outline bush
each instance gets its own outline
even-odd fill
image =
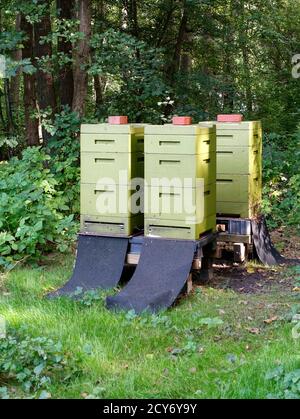
[[[63,252],[67,250],[70,240],[75,239],[76,227],[70,206],[70,197],[60,186],[59,182],[47,167],[46,163],[50,161],[50,157],[40,148],[29,148],[24,150],[21,158],[13,158],[7,163],[0,164],[0,265],[8,268],[16,261],[23,259],[36,260],[45,252],[56,250]]]
[[[71,112],[69,108],[65,107],[63,111],[55,116],[54,124],[46,126],[51,136],[51,138],[48,143],[47,151],[51,157],[49,167],[57,182],[56,190],[62,192],[70,209],[70,213],[77,214],[80,212],[79,194],[80,190],[80,142],[79,138],[80,126],[80,119],[77,113]]]
[[[299,401],[300,395],[300,369],[292,371],[286,371],[281,365],[275,369],[267,373],[265,377],[267,381],[272,381],[275,385],[277,390],[275,394],[270,394],[269,397],[271,399],[298,399]]]
[[[23,391],[31,397],[50,398],[49,388],[53,380],[68,381],[78,372],[76,364],[81,362],[79,359],[66,355],[60,342],[55,342],[47,337],[29,337],[25,329],[18,332],[10,332],[8,336],[4,339],[0,339],[0,381],[9,384],[18,383]],[[0,398],[11,398],[10,390],[6,387],[0,387]]]
[[[263,181],[264,185],[263,194],[264,192],[263,209],[268,218],[268,222],[272,228],[283,225],[293,225],[300,226],[300,147],[300,130],[294,135],[289,135],[283,136],[275,134],[271,134],[265,137],[264,150],[264,177]]]

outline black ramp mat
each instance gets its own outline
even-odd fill
[[[124,266],[127,253],[129,240],[125,238],[86,236],[80,235],[78,241],[77,256],[73,276],[67,284],[59,290],[49,295],[49,297],[56,297],[74,293],[78,288],[82,288],[84,292],[95,289],[109,289],[114,288],[118,284],[121,277]]]
[[[191,241],[167,240],[163,239],[145,238],[145,240],[140,260],[134,275],[128,284],[118,295],[106,298],[107,308],[114,310],[133,310],[138,314],[144,311],[156,312],[162,309],[170,307],[174,302],[182,290],[188,278],[194,257],[195,251],[195,242]]]
[[[285,260],[278,252],[273,245],[271,239],[267,226],[266,221],[264,216],[252,221],[253,238],[256,251],[259,258],[262,263],[269,266],[273,266],[285,263]]]

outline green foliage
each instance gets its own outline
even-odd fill
[[[110,29],[103,34],[95,34],[91,42],[93,49],[93,62],[90,69],[90,73],[106,77],[109,81],[109,90],[107,94],[108,97],[105,104],[105,109],[99,110],[103,113],[110,114],[125,114],[129,116],[131,120],[136,121],[150,122],[160,121],[160,115],[157,103],[164,95],[167,89],[166,85],[163,80],[162,73],[163,64],[162,57],[162,51],[158,49],[152,48],[142,41],[140,41],[130,35]]]
[[[71,213],[75,214],[79,214],[80,170],[79,164],[80,158],[80,143],[79,139],[80,125],[80,120],[77,113],[71,112],[69,108],[65,107],[61,113],[56,115],[52,126],[50,121],[44,126],[52,136],[48,143],[47,151],[52,158],[49,166],[50,170],[58,184],[56,190],[63,194],[64,197]]]
[[[50,398],[49,388],[53,380],[69,381],[75,374],[78,366],[75,369],[75,360],[78,365],[81,360],[76,360],[66,354],[60,342],[56,342],[46,337],[30,337],[25,329],[17,332],[10,330],[7,337],[0,340],[0,381],[9,384],[18,383],[20,387],[29,397],[43,399]],[[14,396],[6,386],[0,389],[0,399],[7,399]]]
[[[0,226],[1,230],[0,237],[0,266],[9,267],[15,262],[24,259],[38,259],[42,253],[53,250],[66,251],[71,240],[75,238],[76,224],[69,205],[69,199],[60,188],[58,181],[46,166],[51,158],[38,148],[29,148],[23,151],[22,159],[14,158],[8,162],[0,165]]]
[[[4,32],[0,32],[0,49],[1,53],[5,52],[6,51],[12,51],[16,49],[21,45],[23,38],[23,34],[20,32],[14,32],[2,31]]]
[[[13,148],[17,147],[18,143],[18,142],[17,138],[11,137],[0,137],[0,149],[3,148],[13,149]]]
[[[281,135],[271,134],[265,138],[264,151],[264,193],[263,210],[268,216],[270,226],[275,227],[279,225],[300,225],[300,130],[294,135]]]
[[[23,59],[15,61],[10,57],[11,52],[21,48],[23,39],[24,37],[22,32],[11,32],[5,31],[0,33],[0,54],[4,55],[6,68],[5,71],[5,76],[8,78],[15,77],[19,71],[21,71],[26,74],[33,74],[36,70],[32,63],[30,59]]]
[[[85,292],[84,292],[82,288],[78,287],[72,296],[72,298],[75,298],[78,303],[84,307],[91,307],[95,304],[99,303],[100,302],[104,302],[107,294],[102,291],[92,290]]]
[[[277,390],[276,394],[269,395],[269,398],[276,399],[300,399],[300,369],[295,370],[290,372],[286,372],[282,366],[280,366],[275,369],[270,371],[266,375],[266,381],[272,381],[276,384]]]

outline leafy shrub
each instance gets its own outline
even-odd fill
[[[18,261],[24,258],[29,259],[38,259],[42,253],[53,250],[66,251],[70,241],[75,238],[76,224],[73,220],[74,216],[70,213],[70,198],[59,186],[59,182],[46,166],[50,159],[41,148],[28,148],[23,151],[22,158],[13,158],[9,162],[0,165],[0,265],[7,267],[11,265],[14,261]]]
[[[274,228],[279,225],[300,225],[300,130],[294,135],[285,137],[275,134],[271,134],[265,137],[264,152],[264,191],[263,210],[268,216],[269,225]]]
[[[53,125],[47,124],[46,128],[52,136],[48,143],[47,151],[51,157],[49,167],[57,182],[57,191],[62,192],[69,207],[71,213],[75,214],[79,213],[79,202],[80,168],[80,143],[79,139],[80,125],[80,119],[77,113],[71,112],[69,108],[65,107],[61,113],[56,115]]]
[[[300,399],[300,369],[289,372],[286,372],[282,366],[279,367],[271,371],[266,374],[266,380],[274,382],[276,386],[277,391],[275,395],[269,395],[269,398],[278,399]]]
[[[105,301],[106,295],[107,297],[106,293],[101,290],[92,290],[84,292],[82,288],[78,287],[74,293],[72,294],[72,298],[75,298],[78,303],[84,307],[90,307],[97,303],[102,302],[100,301]]]
[[[62,344],[46,337],[29,337],[25,330],[11,333],[4,339],[0,339],[0,381],[8,385],[16,383],[19,384],[22,390],[32,397],[47,398],[51,396],[48,392],[49,388],[53,380],[62,380],[66,381],[74,376],[77,370],[74,361],[79,362],[79,360],[70,359],[63,350]],[[10,394],[8,386],[0,388],[0,398],[9,398]]]

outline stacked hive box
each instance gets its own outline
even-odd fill
[[[144,177],[144,126],[138,125],[130,125],[96,124],[94,125],[82,125],[81,132],[81,226],[82,232],[89,233],[119,235],[129,236],[134,233],[135,229],[143,227],[143,213],[133,214],[131,198],[133,195],[131,179]]]
[[[203,233],[216,229],[216,131],[215,127],[202,128],[194,125],[185,126],[171,125],[163,126],[147,126],[145,132],[145,235],[169,238],[198,240]],[[186,208],[186,201],[194,206],[193,212]],[[165,188],[161,186],[166,182],[174,186],[170,188]]]
[[[240,122],[236,123],[226,122],[222,123],[219,122],[215,123],[200,123],[200,126],[211,126],[216,123],[217,131],[217,214],[227,216],[246,218],[251,218],[255,216],[261,203],[262,191],[262,127],[260,122]]]

